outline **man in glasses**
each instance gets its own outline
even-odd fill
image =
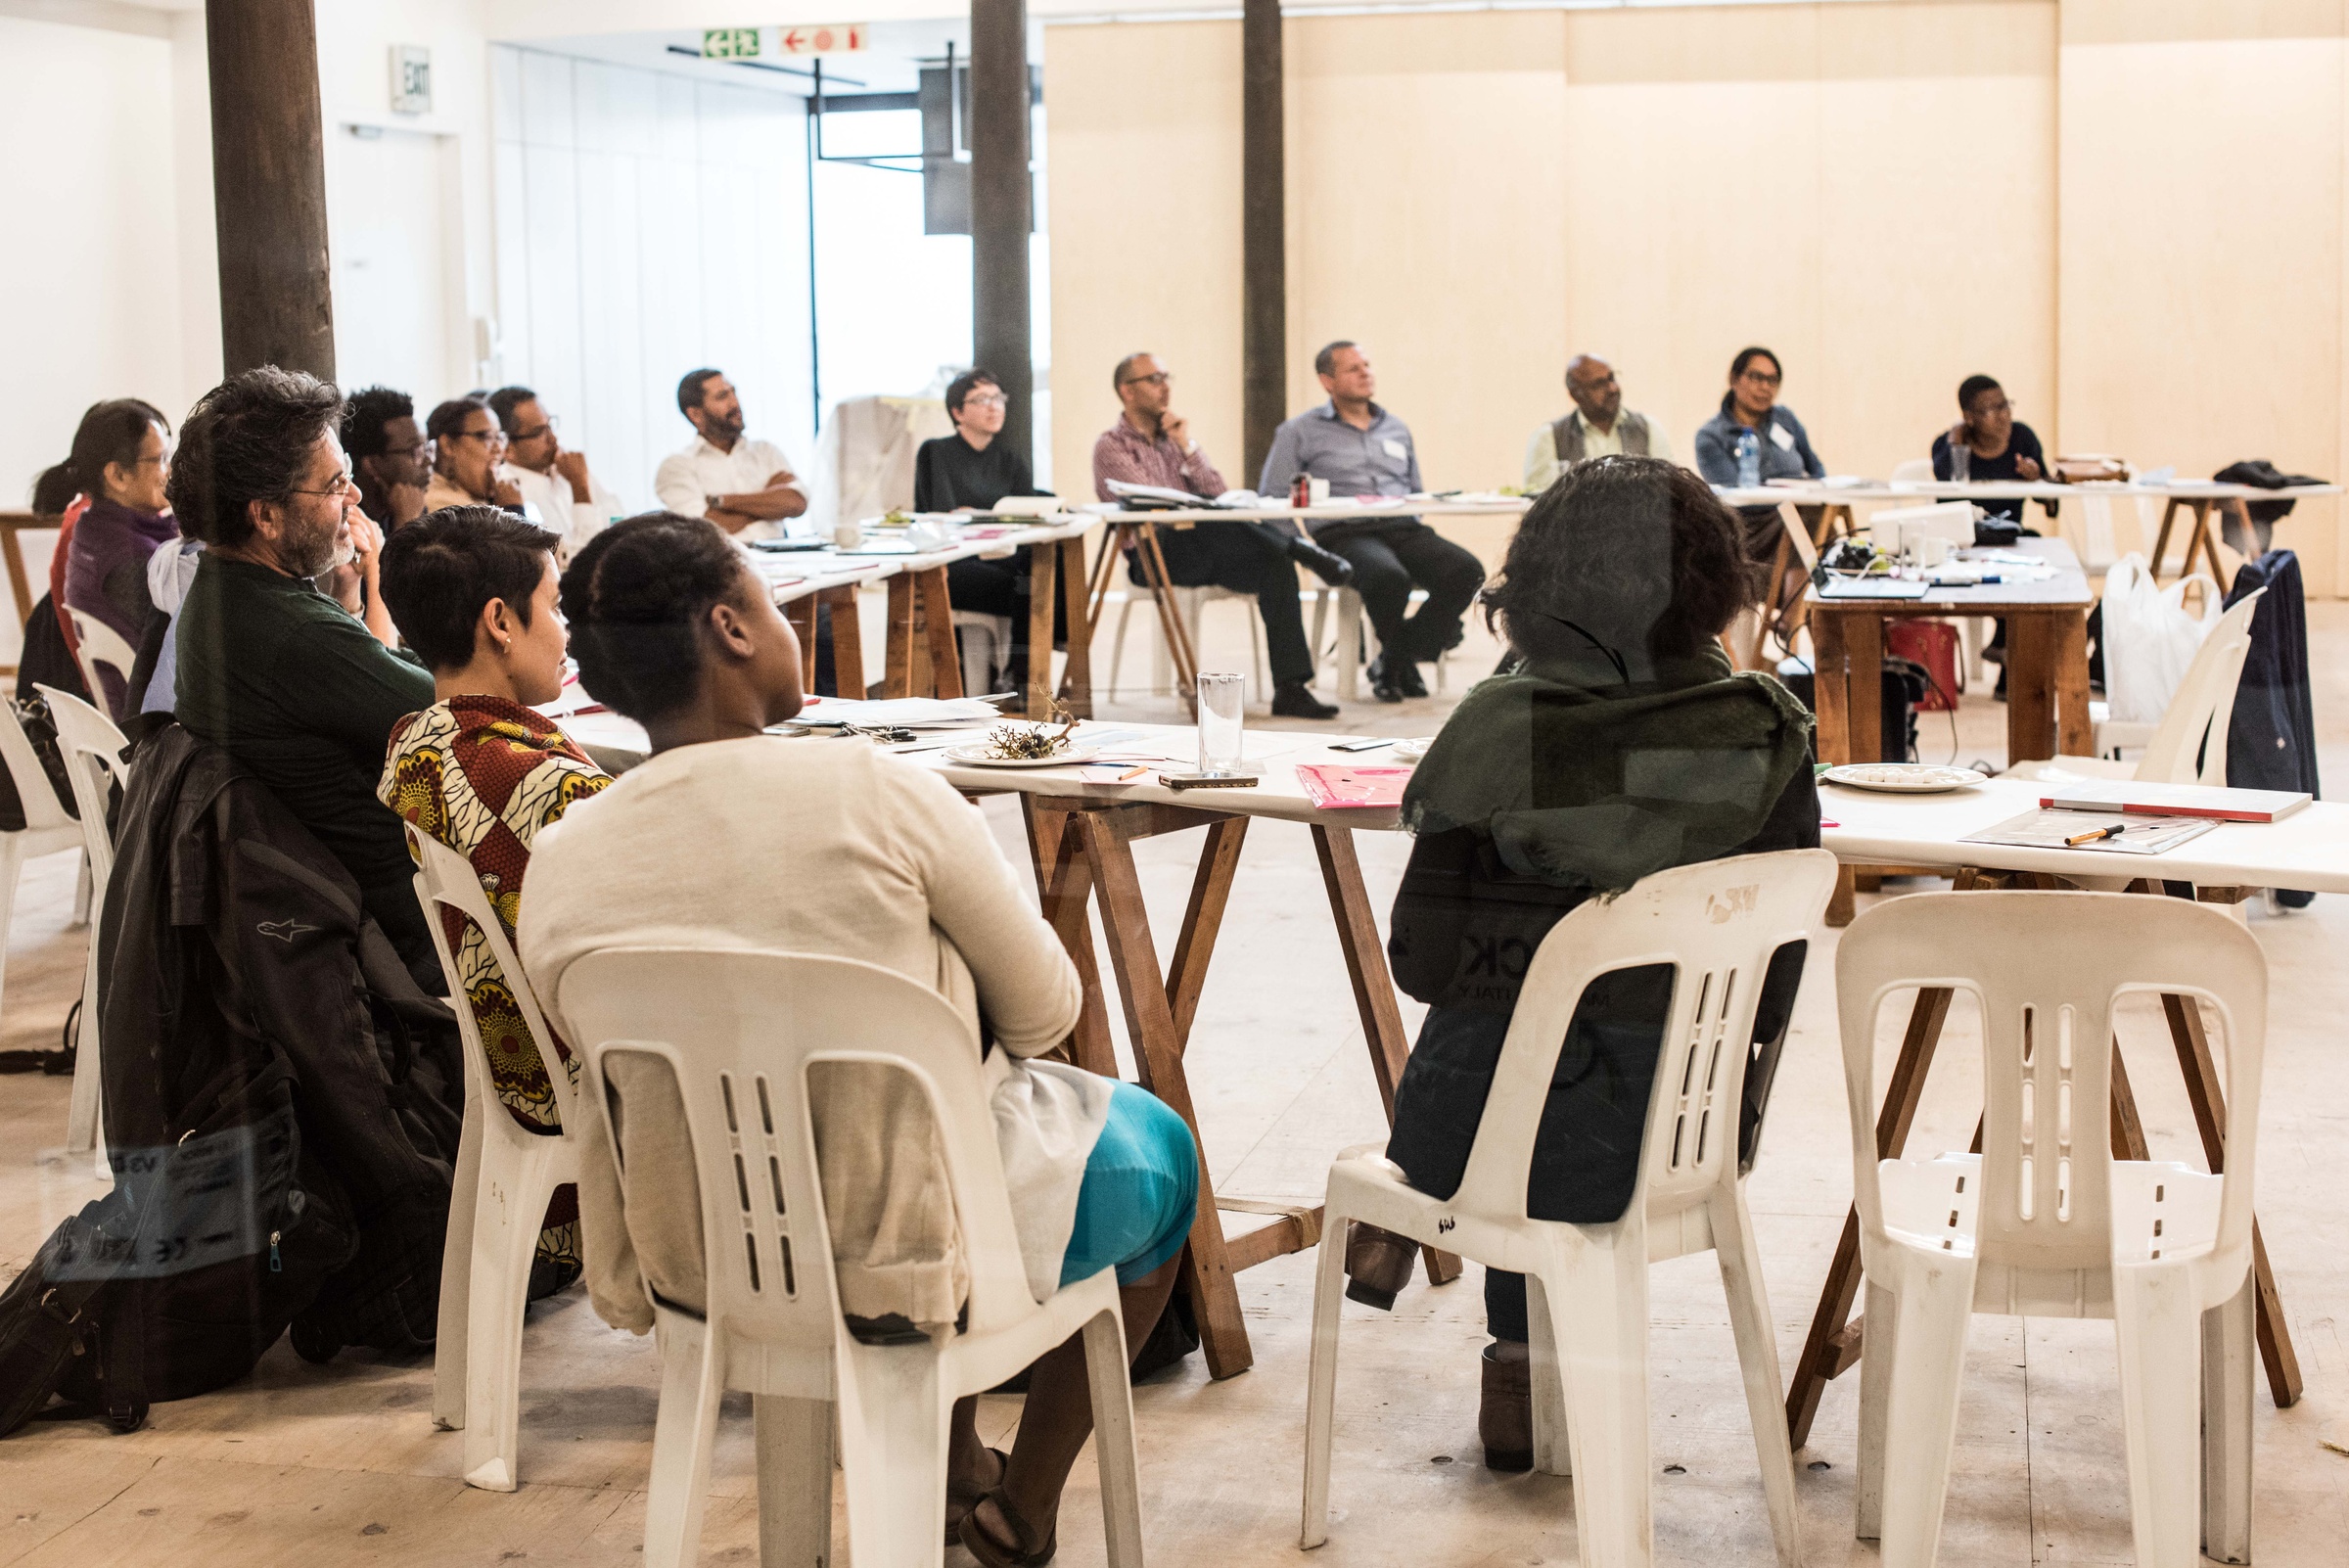
[[[408,393],[378,385],[360,391],[347,398],[342,419],[342,442],[361,491],[360,508],[387,535],[423,515],[432,473],[431,447]]]
[[[429,415],[425,432],[433,446],[433,476],[425,495],[426,512],[456,506],[489,505],[520,513],[524,501],[520,489],[497,472],[506,453],[506,436],[484,397],[471,394],[441,402]]]
[[[1529,495],[1539,495],[1568,470],[1582,462],[1608,455],[1625,454],[1673,460],[1669,438],[1661,425],[1640,413],[1623,409],[1623,391],[1610,362],[1594,354],[1579,353],[1568,360],[1565,373],[1566,388],[1575,406],[1572,412],[1537,431],[1527,444],[1524,486]]]
[[[507,461],[499,476],[516,486],[526,507],[535,508],[539,525],[564,536],[557,553],[563,562],[603,528],[628,514],[619,495],[593,476],[583,452],[563,445],[557,421],[530,388],[511,385],[490,394],[488,405],[508,442]]]
[[[1159,531],[1158,541],[1171,582],[1178,586],[1216,586],[1255,595],[1266,629],[1267,658],[1275,685],[1271,706],[1274,715],[1327,720],[1340,710],[1317,699],[1311,688],[1315,665],[1302,623],[1295,564],[1302,563],[1334,587],[1352,582],[1353,566],[1294,529],[1275,524],[1234,522]],[[1172,403],[1171,374],[1154,354],[1138,351],[1118,362],[1112,381],[1123,409],[1119,422],[1097,439],[1093,454],[1094,483],[1099,499],[1114,500],[1110,481],[1177,489],[1211,499],[1225,491],[1225,483]],[[1129,561],[1129,576],[1143,580]]]
[[[359,887],[363,905],[428,990],[438,990],[438,975],[399,820],[375,795],[392,722],[434,702],[433,678],[421,666],[392,651],[312,581],[353,559],[360,536],[379,537],[364,516],[337,435],[343,402],[335,388],[302,373],[267,366],[239,374],[203,396],[185,423],[166,491],[183,530],[206,544],[176,622],[176,717],[194,735],[224,750],[260,780],[349,872]]]
[[[661,508],[687,517],[705,517],[743,540],[780,536],[782,522],[806,512],[807,493],[778,445],[745,436],[746,421],[735,387],[720,370],[702,367],[683,376],[676,392],[678,408],[697,433],[693,443],[661,461],[654,483]]]

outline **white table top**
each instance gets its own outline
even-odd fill
[[[1114,511],[1093,514],[1108,522],[1121,524],[1273,521],[1330,521],[1441,516],[1520,516],[1532,502],[1530,496],[1455,499],[1422,496],[1384,498],[1372,505],[1351,500],[1336,500],[1304,508],[1271,505],[1252,508],[1182,508],[1159,510]]]
[[[2184,500],[2239,499],[2293,499],[2341,493],[2340,484],[2326,484],[2270,489],[2207,480],[2176,480],[2163,484],[2106,482],[2064,484],[2050,482],[1984,482],[1963,484],[1938,481],[1865,482],[1857,485],[1831,485],[1821,483],[1748,487],[1715,486],[1717,497],[1731,506],[1775,505],[1789,500],[1799,505],[1876,505],[1916,504],[1951,499],[2000,500],[2008,499],[2061,500],[2087,496],[2170,498]]]
[[[1815,584],[1807,590],[1807,604],[1831,610],[1874,608],[1885,614],[1964,614],[1974,605],[2043,605],[2052,608],[2089,606],[2097,598],[2072,547],[2058,536],[2026,537],[2011,545],[1997,547],[2000,552],[2035,557],[2058,573],[2054,577],[2042,580],[1991,582],[1935,588],[1915,599],[1878,599],[1852,597],[1823,597]]]
[[[799,551],[750,551],[755,567],[773,588],[776,604],[787,604],[832,587],[880,581],[902,573],[932,570],[965,559],[1007,557],[1021,547],[1082,536],[1099,525],[1099,518],[1090,514],[1071,514],[1033,524],[1011,519],[969,519],[971,527],[1004,530],[982,538],[965,537],[937,550],[920,553],[860,554],[832,548]],[[871,530],[867,536],[879,540],[901,534],[901,530]]]
[[[1933,795],[1894,795],[1821,783],[1822,845],[1847,863],[2046,872],[2078,876],[2145,876],[2214,886],[2281,887],[2327,893],[2349,893],[2349,804],[2318,801],[2277,824],[2225,824],[2163,854],[2148,856],[1960,843],[1962,837],[2036,808],[2043,787],[2034,781],[2000,778],[1973,788]],[[1395,809],[1315,809],[1295,775],[1298,762],[1360,766],[1397,765],[1390,751],[1333,752],[1330,744],[1352,737],[1315,731],[1250,731],[1244,752],[1261,782],[1249,788],[1174,791],[1156,783],[1156,772],[1186,770],[1195,752],[1194,727],[1088,720],[1085,730],[1126,735],[1103,748],[1112,757],[1171,757],[1130,784],[1090,783],[1088,771],[1078,768],[1014,769],[965,765],[945,759],[946,731],[925,736],[904,754],[964,791],[1046,794],[1112,803],[1171,804],[1222,812],[1381,831],[1398,829]],[[574,738],[600,751],[642,756],[644,732],[630,721],[609,713],[576,715],[560,721]],[[789,744],[841,745],[866,742],[809,738]],[[974,730],[954,733],[956,745],[978,738]]]

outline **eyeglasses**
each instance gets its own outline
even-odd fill
[[[1751,381],[1758,385],[1773,387],[1780,385],[1782,381],[1782,373],[1766,372],[1750,367],[1741,374],[1739,379]]]
[[[454,441],[461,440],[465,441],[480,440],[493,446],[505,444],[508,439],[502,430],[492,429],[484,432],[472,432],[462,431],[452,432],[439,439]]]
[[[991,393],[976,393],[966,396],[964,400],[965,406],[991,407],[1007,407],[1007,396],[999,392]]]
[[[560,425],[559,416],[548,416],[542,424],[532,429],[516,432],[509,438],[510,443],[518,443],[539,439],[549,435],[559,433]]]
[[[305,494],[332,497],[341,497],[356,491],[358,487],[352,474],[348,469],[344,469],[327,487],[317,489],[297,487],[289,490],[288,494]]]
[[[1161,371],[1149,375],[1130,377],[1122,382],[1120,386],[1147,385],[1162,387],[1168,386],[1173,378],[1170,372]]]

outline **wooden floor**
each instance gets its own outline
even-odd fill
[[[650,1342],[606,1329],[576,1290],[533,1309],[527,1329],[521,1491],[496,1497],[458,1482],[459,1438],[430,1425],[430,1364],[346,1356],[314,1368],[280,1345],[247,1385],[164,1407],[128,1438],[83,1424],[43,1424],[0,1444],[0,1564],[213,1565],[631,1563],[638,1560],[658,1370]],[[2258,1205],[2307,1380],[2307,1399],[2287,1412],[2258,1401],[2256,1560],[2267,1568],[2333,1568],[2349,1559],[2349,899],[2324,898],[2307,913],[2252,920],[2275,976]],[[1313,1198],[1334,1151],[1380,1134],[1381,1118],[1306,830],[1267,822],[1253,828],[1190,1050],[1191,1076],[1220,1186],[1235,1196]],[[1349,1307],[1327,1568],[1355,1565],[1535,1565],[1576,1558],[1571,1482],[1483,1471],[1475,1435],[1481,1273],[1405,1291],[1392,1316]],[[2132,1560],[2110,1328],[2100,1323],[1977,1318],[1941,1559],[1950,1567]],[[1156,1565],[1295,1564],[1312,1258],[1280,1259],[1241,1276],[1257,1366],[1217,1385],[1194,1359],[1136,1391],[1148,1543]],[[1653,1395],[1658,1559],[1712,1568],[1773,1560],[1717,1273],[1701,1257],[1659,1267],[1654,1287]],[[1849,1196],[1848,1139],[1831,1006],[1832,933],[1814,956],[1751,1189],[1783,1361],[1793,1362]],[[98,1190],[85,1161],[64,1159],[65,1081],[0,1078],[0,1278],[12,1274],[57,1221]],[[69,928],[70,857],[55,856],[28,871],[9,958],[0,1048],[53,1040],[79,978],[84,933]],[[1876,1560],[1851,1534],[1857,1378],[1832,1386],[1797,1472],[1813,1568]],[[747,1407],[736,1401],[724,1421],[704,1555],[724,1563],[756,1560]],[[2310,607],[2326,777],[2349,790],[2349,604]],[[2190,1159],[2193,1130],[2156,1019],[2123,1032],[2155,1153]],[[1980,1095],[1966,1020],[1954,1018],[1912,1147],[1964,1147]],[[1178,920],[1196,841],[1189,835],[1135,846],[1161,931]],[[1970,697],[1954,741],[1946,717],[1925,719],[1924,758],[2001,761],[2002,713]],[[1090,1458],[1081,1461],[1062,1522],[1060,1560],[1077,1568],[1102,1560]],[[1401,734],[1432,732],[1447,702],[1349,711],[1346,726]],[[1366,834],[1364,865],[1382,911],[1403,864],[1402,840]],[[1207,663],[1241,658],[1244,605],[1210,612]],[[1017,1400],[989,1399],[984,1425],[998,1440],[1016,1423]],[[1454,664],[1454,692],[1491,665],[1479,640]],[[1170,716],[1163,699],[1105,703],[1110,715]],[[1001,804],[989,812],[1007,849],[1019,850],[1016,821]],[[1149,668],[1137,628],[1128,673]]]

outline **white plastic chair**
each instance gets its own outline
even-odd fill
[[[2259,945],[2221,910],[2182,900],[2104,893],[1972,892],[1910,895],[1865,912],[1841,938],[1836,968],[1866,1297],[1858,1534],[1880,1535],[1884,1568],[1929,1568],[1935,1559],[1955,1435],[1969,1314],[2113,1318],[2116,1329],[2136,1559],[2141,1568],[2195,1568],[2205,1393],[2213,1447],[2235,1451],[2214,1460],[2247,1519],[2250,1454],[2249,1262],[2267,977]],[[2182,994],[2217,1009],[2227,1046],[2227,1174],[2208,1176],[2178,1163],[2114,1160],[2108,1130],[2115,1001],[2144,992]],[[1981,1154],[1877,1159],[1876,1014],[1893,993],[1915,986],[1969,991],[1981,1009],[1985,1097]],[[2237,1350],[2204,1364],[2204,1313],[2234,1313],[2240,1332],[2215,1335]]]
[[[530,1270],[546,1209],[556,1186],[578,1180],[577,1101],[571,1078],[554,1050],[551,1033],[474,869],[464,857],[410,825],[404,829],[417,865],[416,888],[458,1019],[465,1052],[465,1110],[444,1245],[436,1345],[433,1418],[438,1428],[464,1431],[463,1471],[467,1484],[484,1490],[511,1493],[518,1483],[519,1364]],[[496,1095],[473,996],[466,992],[440,917],[443,905],[464,915],[479,932],[546,1068],[561,1127],[559,1133],[530,1131],[519,1125]]]
[[[1037,1303],[1028,1292],[974,1032],[938,993],[896,972],[852,959],[771,952],[622,946],[576,959],[562,980],[559,1005],[586,1061],[589,1094],[607,1095],[607,1060],[618,1052],[665,1059],[676,1078],[698,1168],[708,1276],[706,1316],[655,1302],[663,1373],[644,1546],[647,1568],[676,1568],[696,1560],[721,1392],[741,1388],[754,1394],[762,1562],[810,1564],[829,1558],[834,1418],[842,1447],[851,1556],[858,1568],[898,1568],[942,1562],[949,1414],[954,1400],[995,1386],[1079,1331],[1083,1332],[1111,1568],[1141,1568],[1142,1539],[1126,1348],[1115,1272],[1107,1268]],[[971,1269],[964,1329],[913,1345],[868,1346],[848,1335],[839,1301],[805,1084],[810,1063],[869,1062],[910,1074],[927,1095]]]
[[[26,826],[17,831],[0,831],[0,1001],[4,1001],[6,957],[21,871],[26,861],[51,853],[84,849],[81,825],[64,809],[12,704],[0,699],[0,764],[5,766],[22,805]]]
[[[1801,1558],[1794,1477],[1773,1324],[1739,1167],[1741,1094],[1761,984],[1777,947],[1812,937],[1836,882],[1834,855],[1815,850],[1728,858],[1657,872],[1613,900],[1589,900],[1552,928],[1528,969],[1459,1189],[1449,1201],[1415,1190],[1374,1150],[1349,1151],[1330,1170],[1316,1287],[1307,1423],[1302,1546],[1324,1542],[1347,1222],[1356,1219],[1529,1278],[1536,1469],[1573,1476],[1581,1562],[1626,1568],[1653,1561],[1647,1362],[1649,1264],[1713,1249],[1723,1273],[1779,1564],[1796,1568]],[[1637,1183],[1622,1220],[1589,1225],[1529,1220],[1526,1191],[1539,1123],[1571,1018],[1587,985],[1607,972],[1660,962],[1679,969],[1645,1126]]]
[[[1888,483],[1895,484],[1930,482],[1935,478],[1932,460],[1928,457],[1905,460],[1895,465],[1890,474]]]
[[[69,605],[67,612],[75,626],[77,643],[76,660],[94,704],[105,704],[107,691],[98,674],[101,669],[112,669],[126,691],[136,657],[135,652],[123,638],[104,622]]]
[[[1204,610],[1209,603],[1236,600],[1245,606],[1251,652],[1249,666],[1250,700],[1269,700],[1271,682],[1254,595],[1215,586],[1171,586],[1166,589],[1188,633],[1195,657],[1200,646]],[[1128,623],[1137,602],[1147,602],[1152,591],[1146,586],[1134,583],[1124,594],[1113,636],[1107,694],[1116,695]],[[1152,652],[1152,692],[1171,692],[1174,686],[1173,667],[1163,628],[1154,613],[1145,620]]]
[[[129,744],[118,728],[96,708],[69,693],[40,683],[36,687],[49,705],[74,798],[94,895],[81,1010],[76,1034],[77,1061],[69,1113],[68,1151],[77,1153],[100,1148],[101,1097],[99,1006],[97,992],[105,897],[115,857],[108,820],[109,781],[127,791],[130,769],[122,755]]]
[[[2225,786],[2232,715],[2258,601],[2267,590],[2260,588],[2227,610],[2199,647],[2158,725],[2146,727],[2103,721],[2096,723],[2094,744],[2100,755],[2089,758],[2059,757],[2043,762],[2028,762],[2009,770],[2016,777],[2038,777],[2056,772],[2141,781]],[[2144,746],[2141,758],[2134,763],[2103,755],[2137,743]]]
[[[994,692],[995,671],[1008,661],[1013,629],[1011,618],[973,611],[953,610],[950,621],[956,635],[964,693],[981,696]],[[1026,670],[1006,671],[1006,677],[1024,690]]]

